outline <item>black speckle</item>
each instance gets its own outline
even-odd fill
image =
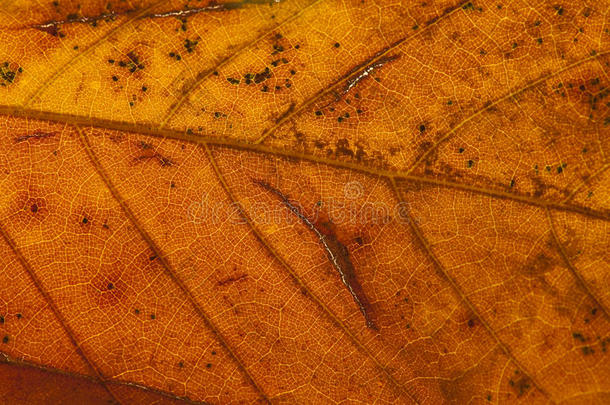
[[[184,46],[188,53],[192,53],[197,45],[199,41],[197,40],[191,40],[187,38],[186,40],[185,38]]]
[[[114,64],[115,62],[115,60],[113,59],[108,59],[108,63],[110,64]]]
[[[107,288],[109,290],[115,289],[114,288],[114,287],[113,283],[108,283]]]
[[[335,48],[339,48],[340,47],[340,43],[336,42],[334,45]]]
[[[88,222],[88,218],[84,217],[82,220],[83,225],[84,224],[87,224]]]
[[[117,80],[118,82],[118,77],[113,75],[112,78],[112,80],[116,82]]]
[[[155,320],[156,319],[156,315],[155,314],[151,314],[150,317],[151,320]]]
[[[467,165],[469,168],[473,167],[474,163],[474,161],[472,160],[468,160]]]
[[[315,110],[315,114],[316,116],[320,116],[322,115],[322,111],[318,110],[316,112]]]
[[[582,342],[585,342],[586,338],[585,340],[584,336],[580,333],[575,332],[571,334],[573,338],[578,340]]]
[[[38,208],[37,204],[32,204],[31,208],[31,212],[36,213],[38,210]]]
[[[145,86],[142,86],[141,90],[144,92],[145,92],[149,89]]]
[[[212,351],[211,353],[212,355],[216,355],[217,354],[216,351]]]
[[[474,320],[472,319],[471,318],[468,322],[468,327],[471,328],[474,326]]]
[[[212,364],[211,363],[207,363],[206,365],[206,369],[207,367],[208,369],[212,367]]]
[[[425,124],[424,126],[423,124],[419,126],[419,130],[420,132],[424,132],[426,129]]]
[[[3,343],[6,344],[9,342],[9,338],[8,335],[5,335],[2,340]]]
[[[5,319],[4,316],[0,316],[0,324],[4,324],[5,323]]]

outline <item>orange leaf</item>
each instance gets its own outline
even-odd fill
[[[0,353],[0,402],[12,404],[81,403],[471,403],[607,403],[610,399],[610,254],[610,2],[573,1],[564,3],[436,0],[427,2],[293,0],[80,2],[62,0],[40,4],[19,0],[0,4],[0,113],[3,117],[0,141]]]

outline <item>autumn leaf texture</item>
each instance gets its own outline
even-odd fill
[[[610,1],[397,0],[166,0],[5,0],[0,9],[0,404],[510,404],[610,404]]]

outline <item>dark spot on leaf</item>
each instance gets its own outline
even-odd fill
[[[591,355],[595,353],[595,350],[589,346],[585,346],[581,348],[583,355]]]

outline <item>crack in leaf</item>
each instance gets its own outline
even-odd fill
[[[279,197],[284,205],[296,216],[311,230],[315,233],[327,254],[330,261],[338,272],[344,285],[348,289],[365,320],[367,327],[374,330],[379,330],[372,318],[372,307],[361,286],[356,277],[354,267],[349,256],[349,251],[336,237],[332,232],[323,232],[308,218],[303,214],[299,208],[291,202],[289,198],[280,191],[264,181],[256,179],[252,179],[253,183],[258,185]]]

